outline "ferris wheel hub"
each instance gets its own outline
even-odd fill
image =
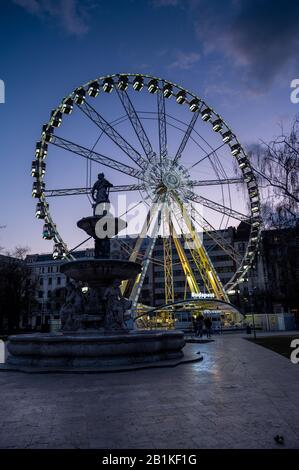
[[[177,189],[180,187],[181,179],[179,174],[174,170],[173,171],[165,172],[163,176],[162,174],[162,180],[167,189],[174,190],[172,189]]]
[[[186,191],[190,189],[191,183],[189,172],[183,165],[173,162],[173,160],[168,157],[161,158],[157,157],[148,164],[144,174],[144,180],[145,190],[148,196],[153,200],[157,195],[166,194],[174,190],[181,194],[182,198],[186,195]]]

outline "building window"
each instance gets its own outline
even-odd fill
[[[164,271],[157,271],[159,272],[155,272],[155,277],[164,277]]]
[[[221,255],[219,256],[211,256],[212,261],[217,262],[229,262],[230,260],[231,259],[227,256],[225,255]]]
[[[52,294],[52,293],[49,289],[48,291],[48,298],[51,298]]]
[[[164,288],[165,284],[164,282],[156,282],[155,284],[155,288],[159,289],[160,288]]]
[[[38,298],[43,298],[43,291],[38,291]]]
[[[163,255],[164,254],[164,250],[158,249],[156,251],[155,249],[153,255],[155,256],[159,256],[158,257]]]
[[[181,269],[179,270],[174,270],[173,272],[173,276],[179,276],[183,275],[183,270]]]
[[[57,277],[57,285],[61,285],[61,277],[59,277],[61,276]]]
[[[50,276],[48,279],[48,285],[52,285],[52,279]]]
[[[156,294],[155,297],[157,300],[160,299],[164,299],[165,298],[165,294],[159,293],[160,294]]]

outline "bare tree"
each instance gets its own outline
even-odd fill
[[[295,117],[291,129],[287,134],[282,125],[280,134],[273,141],[252,146],[248,153],[261,188],[263,196],[263,208],[265,225],[269,227],[277,227],[281,228],[295,225],[298,219],[299,186],[299,114]]]
[[[29,247],[25,246],[16,246],[12,252],[8,252],[9,256],[11,256],[20,260],[24,261],[30,250]]]
[[[29,249],[25,247],[17,247],[11,252],[6,252],[4,257],[0,259],[0,331],[6,331],[11,332],[18,329],[21,318],[29,318],[30,314],[31,308],[36,302],[35,297],[36,283],[30,279],[30,274],[25,259]]]

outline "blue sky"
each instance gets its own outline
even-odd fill
[[[264,139],[269,140],[279,132],[279,122],[288,126],[299,108],[290,102],[290,81],[299,77],[298,58],[299,32],[298,28],[299,6],[294,1],[246,0],[219,1],[215,0],[43,0],[4,0],[1,4],[0,31],[0,77],[6,84],[6,103],[0,105],[0,138],[1,178],[0,225],[7,226],[0,231],[0,245],[10,250],[17,245],[27,245],[33,252],[50,250],[52,246],[40,239],[42,224],[34,218],[35,201],[31,198],[31,183],[30,168],[41,127],[48,119],[51,110],[62,98],[76,87],[95,77],[111,73],[134,72],[153,74],[178,83],[202,97],[224,117],[245,145]]]

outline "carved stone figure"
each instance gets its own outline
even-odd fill
[[[126,310],[131,307],[131,301],[129,301],[122,296],[119,286],[120,282],[117,278],[113,282],[112,286],[109,286],[104,293],[103,298],[106,302],[105,328],[109,330],[126,330],[127,328],[125,322],[126,318],[125,314]]]
[[[80,286],[73,282],[69,282],[66,287],[66,295],[65,302],[61,308],[60,312],[61,324],[61,329],[65,331],[66,330],[78,330],[80,327],[80,321],[79,319],[81,314],[84,313],[84,300],[82,292]]]
[[[88,292],[85,297],[86,298],[85,311],[86,314],[98,314],[103,311],[103,306],[100,298],[99,297],[97,290],[92,288],[89,288]]]

